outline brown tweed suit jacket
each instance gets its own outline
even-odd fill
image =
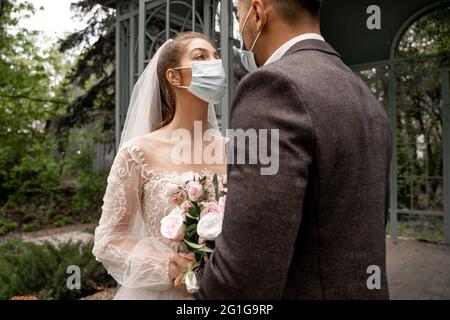
[[[387,208],[389,171],[391,155],[391,136],[386,112],[362,80],[349,69],[329,44],[318,40],[306,40],[296,44],[277,62],[262,67],[246,76],[239,85],[231,113],[231,129],[280,129],[279,158],[280,163],[278,175],[266,176],[260,174],[261,165],[228,164],[228,194],[222,234],[216,241],[216,248],[209,261],[202,270],[200,291],[193,296],[198,299],[388,299],[388,290],[385,260],[385,223]],[[367,285],[368,278],[367,267],[377,265],[381,271],[381,288],[370,290]]]

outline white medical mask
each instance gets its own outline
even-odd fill
[[[259,32],[251,47],[249,51],[245,50],[244,48],[243,33],[251,12],[252,12],[253,8],[252,5],[244,21],[244,23],[241,32],[240,30],[241,35],[241,39],[240,52],[241,62],[246,70],[249,72],[251,72],[257,69],[258,67],[256,63],[253,51],[257,41],[259,38],[262,32],[262,30]]]
[[[185,67],[178,67],[173,69],[179,69],[192,68],[192,80],[190,86],[179,86],[179,88],[184,88],[199,98],[211,104],[217,104],[221,102],[226,90],[227,84],[225,71],[221,59],[216,60],[198,61],[193,62],[191,66]]]

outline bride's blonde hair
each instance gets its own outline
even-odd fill
[[[196,32],[184,32],[179,34],[170,42],[166,44],[165,48],[161,51],[160,56],[158,61],[157,72],[160,89],[161,102],[162,120],[153,130],[159,129],[170,123],[174,117],[176,109],[176,101],[174,91],[166,76],[167,69],[178,67],[181,61],[181,58],[190,40],[197,39],[202,39],[208,41],[215,49],[216,47],[214,44],[206,35]]]

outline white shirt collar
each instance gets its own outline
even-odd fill
[[[318,40],[325,41],[323,37],[321,35],[314,33],[307,33],[295,37],[285,43],[274,52],[271,56],[265,63],[264,65],[266,65],[274,62],[279,60],[289,49],[299,42],[306,40],[313,39]]]

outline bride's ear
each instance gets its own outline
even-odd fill
[[[166,77],[169,83],[172,85],[176,87],[178,87],[182,85],[182,82],[179,74],[173,69],[168,69],[166,73]]]

